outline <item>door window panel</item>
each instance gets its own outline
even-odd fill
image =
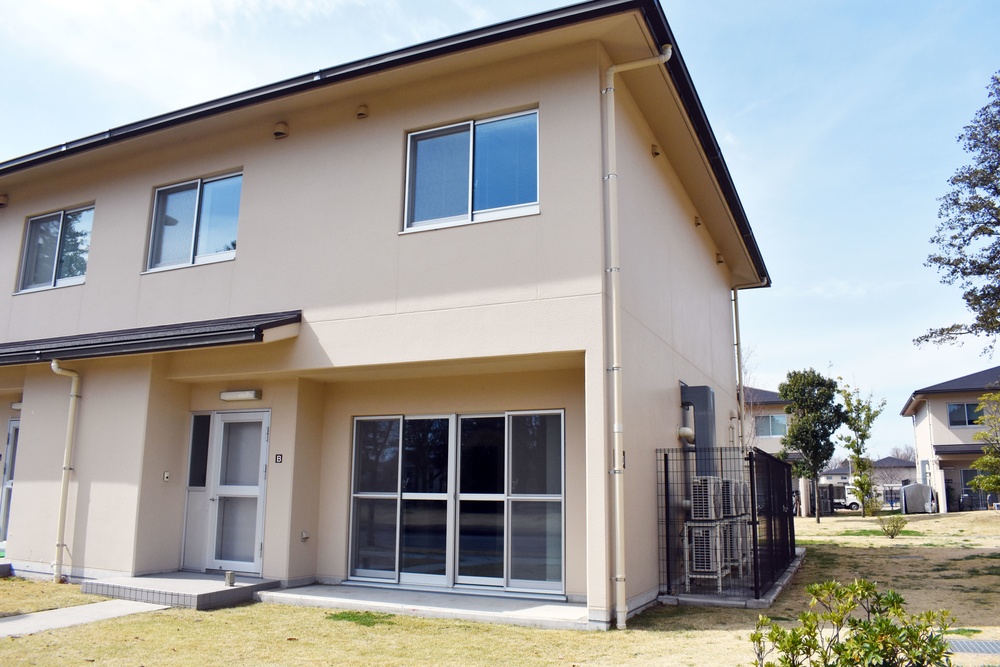
[[[261,448],[261,430],[262,426],[260,422],[231,422],[224,425],[224,437],[222,445],[221,462],[219,483],[225,486],[258,486],[259,472]]]
[[[504,490],[504,417],[467,417],[460,420],[460,491],[464,494],[502,494]]]
[[[562,487],[562,420],[560,414],[520,414],[510,416],[511,482],[511,493],[517,495],[541,495],[560,494]]]
[[[257,498],[243,497],[221,497],[217,500],[219,504],[216,541],[216,560],[253,562],[257,519]]]
[[[444,417],[434,419],[409,419],[404,421],[402,488],[403,493],[446,493],[448,488],[449,440],[449,420]]]
[[[504,501],[468,501],[464,500],[460,502],[459,521],[459,537],[458,574],[465,577],[500,578],[504,577]]]
[[[561,502],[511,502],[511,569],[510,576],[512,580],[543,582],[560,582],[562,577],[562,517]]]
[[[402,505],[401,557],[401,571],[407,573],[431,575],[444,575],[446,570],[447,540],[447,502],[436,500],[403,500]]]
[[[394,578],[396,566],[396,541],[397,499],[355,498],[352,557],[355,575]]]
[[[371,419],[357,420],[355,428],[355,452],[354,463],[355,471],[354,488],[356,493],[393,493],[397,491],[399,474],[398,466],[400,421],[397,417],[390,419]]]

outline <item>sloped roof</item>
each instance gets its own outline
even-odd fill
[[[1000,389],[1000,366],[998,366],[919,389],[912,393],[901,411],[901,416],[909,416],[914,413],[915,403],[928,395],[969,392],[983,392],[993,389]]]
[[[877,468],[902,467],[908,468],[916,466],[916,462],[896,457],[889,456],[880,459],[873,462],[873,465]]]
[[[144,353],[172,351],[224,345],[265,342],[267,331],[301,322],[301,310],[211,320],[83,334],[56,338],[0,343],[0,366],[45,362],[55,360],[80,359]]]
[[[784,405],[789,403],[788,401],[781,399],[778,393],[773,391],[748,386],[744,388],[744,402],[748,405]]]

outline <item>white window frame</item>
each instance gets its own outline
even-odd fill
[[[150,273],[231,260],[235,258],[236,250],[225,251],[197,256],[197,241],[202,222],[201,217],[201,201],[205,184],[237,177],[241,177],[241,190],[240,203],[242,203],[242,182],[243,170],[211,177],[201,178],[178,182],[156,188],[154,192],[152,217],[150,222],[145,273]],[[153,253],[156,242],[157,224],[161,192],[178,189],[190,185],[195,185],[196,191],[194,206],[195,216],[187,261],[156,267],[152,266],[153,262]]]
[[[754,425],[756,437],[784,437],[784,434],[775,434],[773,426],[776,417],[784,417],[786,434],[787,434],[787,415],[783,414],[768,414],[764,415],[756,415]],[[766,417],[768,420],[768,433],[766,434],[759,433],[757,430],[758,420]]]
[[[31,292],[73,285],[83,284],[86,278],[86,274],[59,279],[57,276],[65,238],[64,229],[65,220],[67,215],[89,210],[94,211],[96,206],[91,204],[72,208],[69,208],[29,217],[26,222],[21,264],[17,287],[17,293]],[[28,263],[30,251],[30,233],[33,222],[54,216],[59,215],[59,229],[56,247],[56,255],[53,262],[51,277],[47,284],[25,286],[25,281],[28,275]],[[89,239],[88,241],[88,261],[89,259]]]
[[[968,421],[969,410],[969,406],[973,406],[973,411],[977,413],[980,404],[977,402],[963,402],[955,401],[946,404],[946,411],[949,428],[978,428],[979,425]],[[951,421],[951,407],[955,405],[963,405],[966,419],[966,423],[960,424],[953,424]]]
[[[406,181],[404,197],[404,216],[402,234],[408,233],[539,214],[540,210],[540,167],[539,162],[540,144],[538,116],[538,108],[530,110],[452,124],[409,133],[407,137],[406,156]],[[475,195],[474,187],[475,135],[476,126],[527,115],[535,115],[536,140],[535,163],[536,185],[536,201],[489,209],[474,210],[473,203]],[[467,126],[469,133],[469,164],[467,213],[457,216],[453,216],[415,223],[411,219],[411,196],[414,185],[413,147],[416,139],[422,136],[444,133]]]

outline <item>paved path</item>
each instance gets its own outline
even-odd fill
[[[951,650],[956,653],[996,654],[1000,654],[1000,641],[969,640],[961,639],[950,639]]]
[[[167,606],[124,600],[105,601],[46,611],[0,618],[0,637],[15,635],[25,635],[52,629],[66,627],[138,613],[169,608]]]

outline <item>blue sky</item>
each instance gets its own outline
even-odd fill
[[[987,100],[985,86],[1000,66],[1000,2],[903,0],[661,0],[740,194],[775,286],[741,293],[742,328],[753,384],[774,390],[789,370],[813,367],[889,401],[870,442],[876,456],[912,442],[912,426],[897,414],[912,390],[999,364],[982,354],[982,341],[971,340],[961,347],[915,347],[911,340],[929,328],[967,319],[958,289],[940,285],[935,272],[924,266],[947,178],[968,159],[954,138]],[[0,161],[224,95],[457,32],[567,4],[540,0],[87,0],[0,0],[0,68],[4,88],[0,94]]]

